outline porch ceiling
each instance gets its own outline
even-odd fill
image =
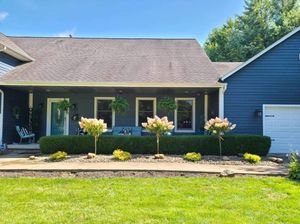
[[[177,88],[172,87],[168,88],[146,87],[139,87],[135,88],[131,87],[129,88],[121,87],[123,88],[117,87],[52,87],[41,87],[19,86],[10,86],[6,88],[27,92],[31,92],[36,93],[38,92],[43,93],[47,92],[52,93],[79,93],[77,92],[84,93],[97,93],[102,92],[114,94],[130,93],[135,94],[133,93],[137,93],[162,94],[180,93],[184,94],[197,94],[210,93],[219,89],[217,88],[183,88],[175,87]]]

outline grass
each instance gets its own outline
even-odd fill
[[[300,183],[277,177],[256,178],[244,177],[229,179],[212,177],[200,178],[183,178],[112,178],[90,179],[45,179],[23,178],[0,178],[0,223],[123,223],[229,223],[299,223],[300,211]]]

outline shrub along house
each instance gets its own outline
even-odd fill
[[[214,116],[227,117],[238,126],[233,132],[267,135],[272,138],[271,152],[286,152],[300,149],[300,27],[244,63],[212,63],[195,39],[130,39],[68,38],[8,37],[2,34],[0,38],[0,81],[1,97],[0,136],[8,144],[16,139],[15,126],[31,124],[35,133],[40,136],[49,135],[76,135],[78,124],[77,118],[81,116],[102,118],[107,122],[110,129],[116,126],[140,126],[147,116],[166,115],[175,122],[174,134],[202,134],[205,121]],[[113,111],[108,105],[118,96],[126,99],[129,105],[128,110],[121,114]],[[175,100],[178,109],[170,112],[161,112],[157,106],[165,96]],[[69,101],[71,106],[68,113],[58,110],[62,99]],[[21,111],[20,115],[16,117],[16,111]]]

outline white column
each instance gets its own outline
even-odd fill
[[[31,92],[29,93],[28,104],[29,111],[28,116],[28,126],[29,132],[32,132],[32,120],[33,104],[33,93]]]
[[[208,95],[206,92],[204,95],[204,124],[208,119]]]
[[[29,108],[33,108],[33,93],[29,93],[29,99],[28,106]]]
[[[225,83],[224,86],[219,88],[219,116],[220,118],[224,118],[224,94],[226,90],[227,85]]]

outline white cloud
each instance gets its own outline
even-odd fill
[[[69,37],[69,35],[70,35],[74,36],[76,31],[76,29],[74,26],[72,29],[63,31],[54,35],[54,36],[61,37]]]
[[[4,11],[0,11],[0,22],[4,21],[9,14],[9,13]]]

